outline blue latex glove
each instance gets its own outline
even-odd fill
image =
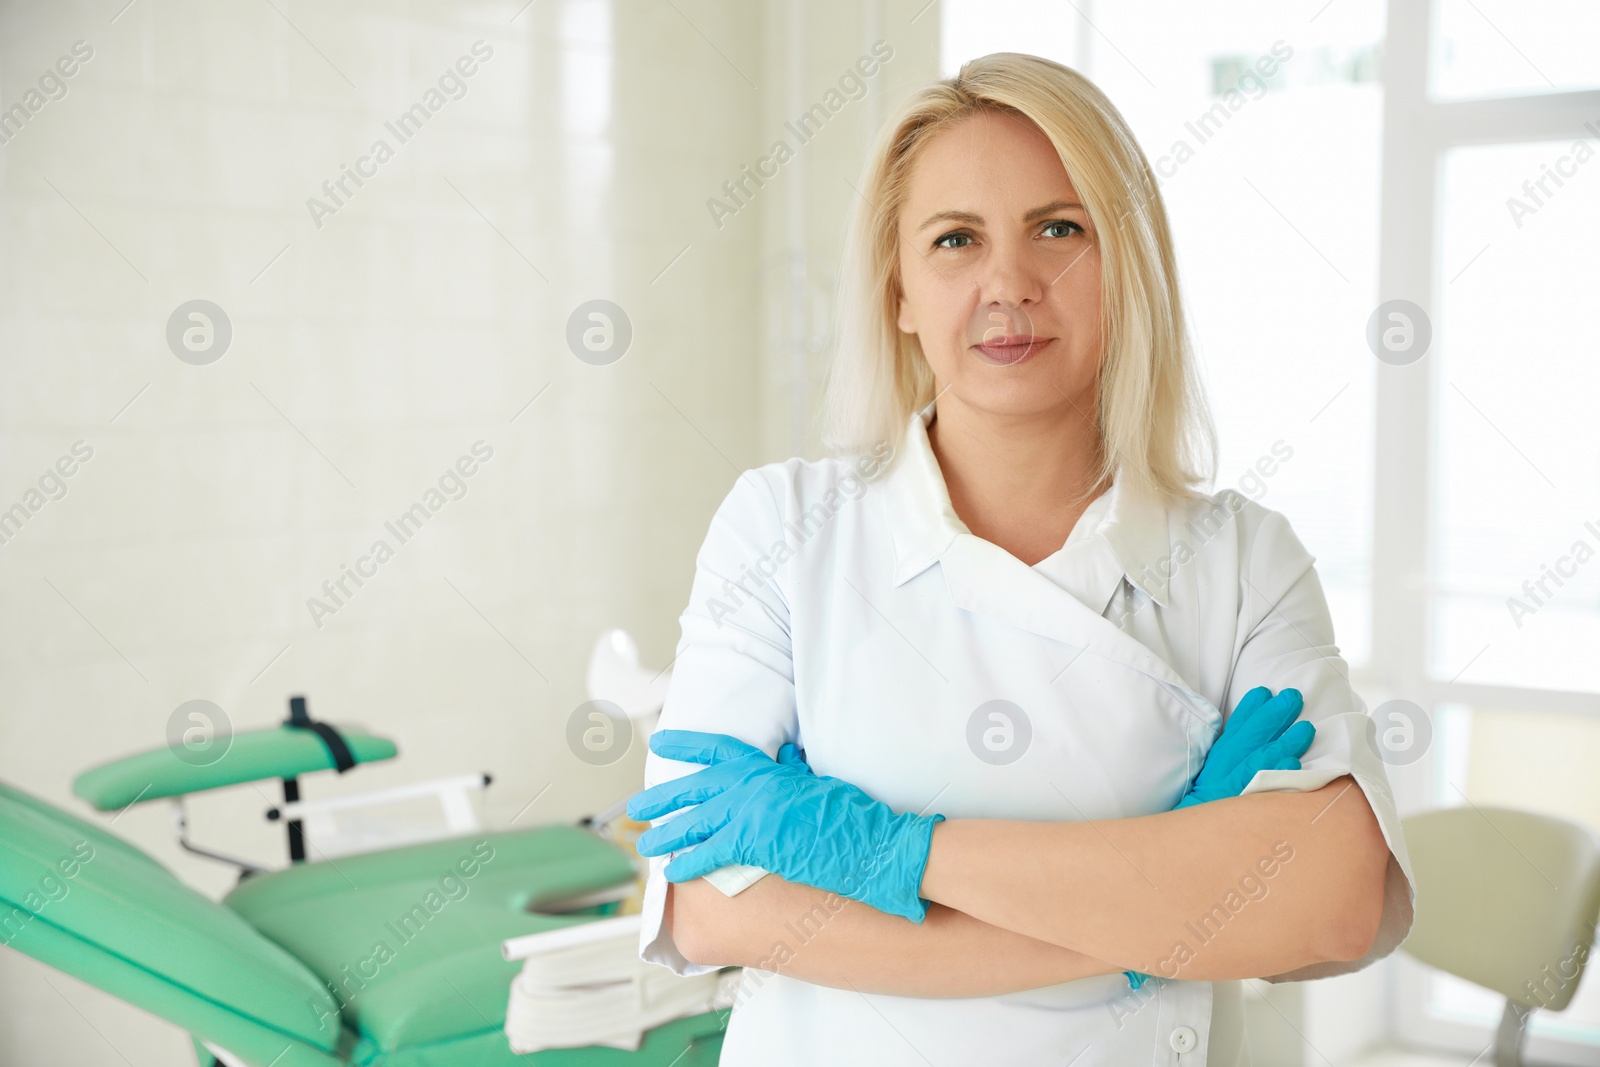
[[[674,883],[692,880],[730,863],[748,864],[776,873],[787,880],[836,893],[921,924],[929,904],[918,895],[931,844],[932,829],[946,816],[898,813],[846,780],[816,775],[787,744],[776,761],[749,743],[727,735],[681,730],[661,730],[650,736],[650,749],[663,758],[706,764],[708,768],[642,791],[629,800],[628,816],[644,822],[695,803],[697,808],[642,834],[635,845],[642,856],[656,856],[695,846],[666,865],[665,877]]]
[[[1242,696],[1225,724],[1223,732],[1212,745],[1196,779],[1174,810],[1213,800],[1240,795],[1259,770],[1298,770],[1301,766],[1299,757],[1308,749],[1316,730],[1310,721],[1295,721],[1303,706],[1302,696],[1297,689],[1286,688],[1274,697],[1266,687],[1257,686]],[[1135,971],[1126,971],[1131,988],[1137,990],[1149,976]]]
[[[1189,790],[1174,809],[1241,794],[1257,771],[1277,769],[1299,770],[1301,765],[1298,757],[1307,750],[1315,734],[1314,725],[1308,721],[1295,721],[1304,704],[1299,690],[1287,687],[1274,697],[1266,687],[1259,686],[1252,689],[1241,698],[1226,723],[1223,732],[1212,745],[1200,772]]]

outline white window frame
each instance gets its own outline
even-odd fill
[[[1403,697],[1420,705],[1437,721],[1441,706],[1508,707],[1535,713],[1600,715],[1600,693],[1479,684],[1436,676],[1430,671],[1432,562],[1435,522],[1435,455],[1439,381],[1437,354],[1432,352],[1412,365],[1379,365],[1375,389],[1375,444],[1370,657],[1352,679],[1367,692]],[[1437,321],[1440,234],[1439,195],[1445,152],[1460,146],[1571,140],[1600,110],[1600,89],[1437,102],[1428,96],[1437,0],[1389,0],[1384,45],[1379,300],[1411,299]],[[1397,966],[1392,1033],[1407,1043],[1478,1053],[1494,1038],[1492,1029],[1429,1018],[1426,1008],[1428,971],[1406,957]],[[1392,775],[1403,811],[1432,807],[1440,794],[1432,760],[1425,759]],[[1531,1034],[1524,1052],[1530,1059],[1576,1065],[1594,1062],[1595,1047]]]

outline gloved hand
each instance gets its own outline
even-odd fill
[[[846,780],[814,774],[789,744],[781,747],[778,760],[730,735],[663,729],[650,736],[650,749],[663,758],[706,764],[708,768],[642,791],[629,800],[628,816],[643,822],[694,803],[699,807],[642,834],[635,844],[641,856],[658,856],[693,845],[691,852],[673,859],[664,870],[669,882],[685,882],[732,863],[755,865],[791,881],[833,892],[921,924],[929,903],[918,895],[931,844],[932,829],[946,816],[898,813]]]
[[[1314,737],[1316,727],[1308,721],[1295,721],[1303,706],[1303,698],[1297,689],[1287,688],[1274,696],[1267,687],[1257,686],[1242,696],[1224,725],[1223,732],[1212,745],[1193,785],[1173,810],[1240,794],[1259,770],[1299,770],[1301,765],[1298,757],[1306,751]],[[1132,989],[1138,990],[1149,976],[1137,971],[1125,971]]]
[[[1201,769],[1190,789],[1174,809],[1241,794],[1257,771],[1277,769],[1299,770],[1299,756],[1306,751],[1315,735],[1315,726],[1308,721],[1295,721],[1304,704],[1298,689],[1286,688],[1275,696],[1265,686],[1257,686],[1241,697],[1220,735],[1212,745]]]

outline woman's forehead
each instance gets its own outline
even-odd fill
[[[908,186],[904,224],[914,227],[929,213],[950,210],[1020,217],[1036,206],[1059,200],[1077,202],[1077,194],[1053,144],[1038,126],[1023,116],[1000,113],[980,113],[963,118],[932,136],[913,165]]]

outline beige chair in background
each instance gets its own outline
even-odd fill
[[[1494,1047],[1496,1067],[1520,1067],[1527,1020],[1533,1009],[1565,1010],[1578,987],[1600,918],[1600,836],[1578,823],[1526,811],[1468,805],[1420,813],[1403,821],[1416,881],[1416,921],[1402,948],[1420,961],[1501,994],[1508,998]]]

